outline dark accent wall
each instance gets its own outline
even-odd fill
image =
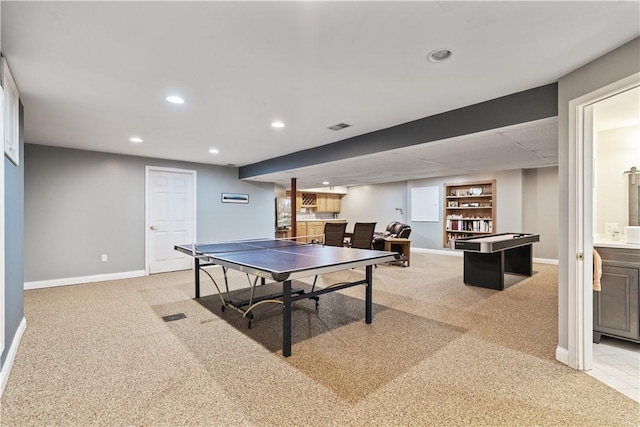
[[[313,148],[304,150],[245,166],[239,169],[239,178],[242,179],[280,171],[380,152],[484,131],[546,118],[558,116],[557,83],[547,85],[512,94],[484,102],[445,112],[403,124]]]
[[[20,103],[19,123],[20,153],[19,166],[14,165],[8,158],[4,157],[5,181],[5,190],[4,194],[5,200],[5,347],[0,360],[3,365],[17,330],[24,316],[23,274],[24,246],[24,131],[24,116],[22,103]]]

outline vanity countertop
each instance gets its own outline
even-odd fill
[[[618,236],[616,240],[612,240],[612,239],[603,235],[598,235],[593,238],[593,246],[596,247],[620,248],[623,249],[636,249],[640,250],[640,244],[626,243],[624,235]]]
[[[625,243],[624,241],[600,240],[594,240],[593,245],[595,247],[604,247],[615,248],[632,249],[636,249],[640,250],[640,244]]]

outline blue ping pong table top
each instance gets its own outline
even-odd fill
[[[193,245],[189,244],[175,246],[182,252],[200,257],[207,257],[210,262],[233,268],[243,269],[244,267],[261,271],[275,273],[281,278],[284,273],[303,272],[309,272],[333,267],[348,266],[355,264],[365,265],[389,261],[395,259],[396,254],[391,252],[327,246],[316,244],[301,243],[289,240],[267,239],[256,239],[195,245],[195,255],[193,251]]]

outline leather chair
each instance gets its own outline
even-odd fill
[[[395,221],[389,223],[384,233],[376,233],[373,239],[372,246],[374,250],[384,250],[385,244],[385,238],[408,238],[411,233],[411,228],[409,225]],[[402,256],[402,245],[392,244],[391,247],[391,251],[400,253]]]

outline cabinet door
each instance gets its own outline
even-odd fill
[[[307,229],[306,222],[297,222],[296,225],[296,233],[297,241],[302,243],[306,242]]]
[[[632,339],[639,339],[639,328],[640,324],[639,309],[639,288],[638,269],[602,266],[601,292],[594,292],[594,331]]]
[[[295,203],[296,206],[294,208],[292,205],[292,212],[296,212],[300,211],[302,204],[302,198],[300,193],[297,193]],[[286,198],[291,198],[291,193],[290,191],[286,191]]]
[[[318,222],[315,221],[307,223],[307,234],[309,237],[307,240],[308,243],[311,243],[314,239],[319,241],[323,240],[324,222]]]
[[[330,209],[328,209],[332,212],[340,212],[341,208],[341,199],[339,194],[331,194],[331,198]]]
[[[315,210],[318,212],[330,212],[330,209],[328,209],[328,200],[327,196],[329,196],[329,194],[318,193],[316,196],[317,209]]]

